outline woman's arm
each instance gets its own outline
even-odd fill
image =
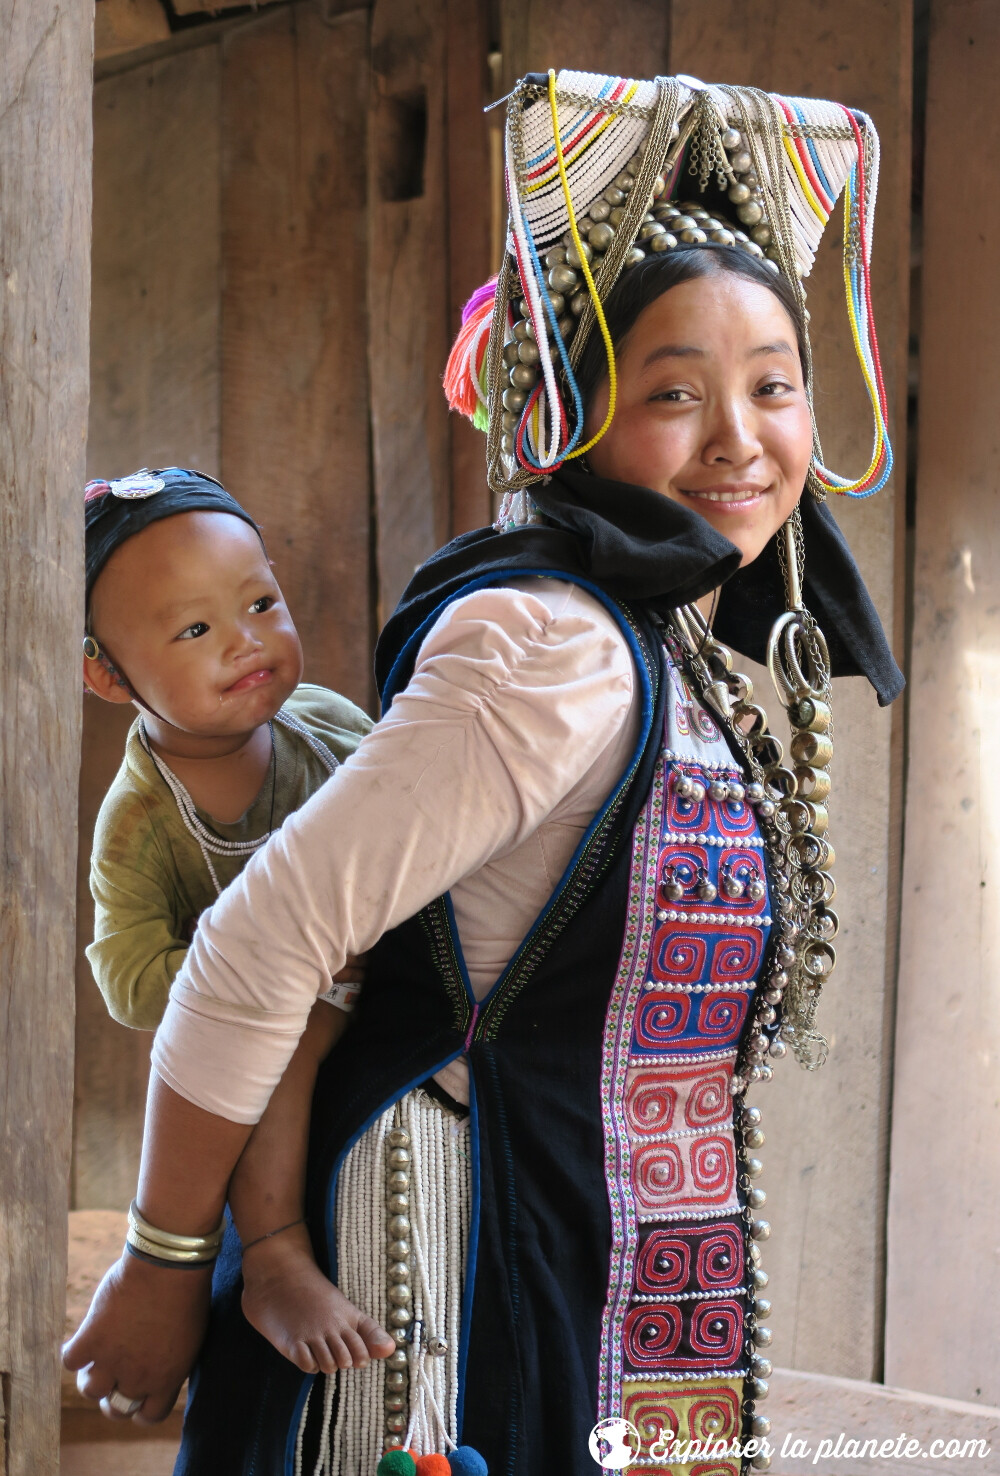
[[[509,589],[479,591],[452,606],[425,642],[411,683],[330,784],[296,812],[203,918],[154,1045],[154,1067],[176,1092],[234,1121],[255,1122],[288,1061],[324,978],[341,966],[346,952],[365,952],[384,933],[489,861],[516,847],[541,824],[617,736],[630,711],[633,677],[629,649],[609,615],[591,598],[563,585],[565,608],[555,610],[534,595]]]
[[[84,1396],[102,1400],[116,1388],[128,1399],[145,1401],[135,1417],[142,1423],[154,1423],[167,1417],[196,1356],[205,1331],[211,1284],[211,1268],[156,1267],[125,1252],[100,1283],[84,1323],[64,1348],[64,1364],[78,1373],[77,1384]],[[178,1234],[203,1235],[215,1229],[222,1216],[227,1184],[252,1129],[208,1113],[176,1094],[153,1071],[150,1078],[137,1204],[145,1221]]]

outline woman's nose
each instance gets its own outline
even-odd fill
[[[722,401],[715,408],[715,412],[709,425],[702,454],[703,461],[709,464],[743,465],[762,454],[763,449],[756,430],[752,414],[738,400]]]

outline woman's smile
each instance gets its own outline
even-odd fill
[[[696,501],[707,501],[717,506],[720,511],[740,511],[749,509],[759,504],[763,497],[772,490],[769,486],[760,486],[751,484],[735,485],[720,485],[698,489],[690,488],[679,489],[684,495]]]

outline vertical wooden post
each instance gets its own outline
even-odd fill
[[[490,99],[488,18],[485,0],[447,0],[447,99],[448,301],[448,341],[452,341],[460,326],[462,305],[489,276],[491,240],[491,174],[488,124],[483,109]],[[462,416],[450,416],[451,534],[457,534],[490,522],[492,512],[486,480],[485,437]]]
[[[772,1084],[756,1095],[769,1133],[764,1172],[775,1231],[764,1252],[774,1300],[775,1360],[784,1365],[863,1379],[880,1378],[883,1324],[885,1195],[900,823],[901,709],[880,715],[868,685],[860,677],[836,683],[837,732],[831,829],[837,848],[838,909],[844,921],[836,973],[823,998],[819,1023],[832,1044],[830,1061],[811,1077],[790,1060],[783,1061]],[[873,261],[873,294],[897,460],[892,484],[870,503],[831,497],[885,622],[901,644],[902,559],[909,242],[909,192],[912,25],[911,0],[815,0],[793,7],[748,5],[745,0],[673,0],[670,71],[799,95],[836,99],[869,112],[881,134],[882,162]],[[817,412],[827,465],[844,472],[860,470],[871,446],[871,420],[848,330],[840,265],[840,210],[829,226],[807,287],[817,368]],[[774,708],[768,676],[758,673],[766,706]]]
[[[80,637],[83,613],[82,490],[87,417],[93,8],[68,0],[36,0],[31,6],[0,0],[0,371],[4,398],[0,424],[0,586],[4,604],[0,633],[0,1042],[0,1383],[3,1423],[0,1469],[10,1476],[35,1476],[58,1467],[59,1399],[58,1349],[65,1301],[67,1209],[72,1095],[74,874],[80,731]]]
[[[886,1351],[886,1381],[963,1400],[1000,1404],[995,1310],[1000,1296],[996,1219],[1000,1193],[998,1062],[1000,1058],[1000,992],[997,985],[1000,923],[996,865],[1000,842],[1000,530],[997,518],[998,423],[996,401],[1000,309],[995,280],[1000,207],[993,183],[1000,131],[995,102],[995,69],[1000,40],[1000,10],[992,0],[932,0],[930,12],[921,305],[911,713],[892,1140]],[[971,201],[976,214],[968,227],[951,224],[951,201]]]
[[[220,326],[220,55],[215,43],[105,78],[94,89],[94,181],[92,275],[91,390],[87,456],[89,477],[124,476],[141,466],[188,465],[219,476]],[[93,938],[93,904],[89,889],[90,852],[97,811],[120,763],[134,711],[90,698],[85,701],[79,819],[76,1059],[73,1176],[74,1209],[125,1209],[136,1189],[152,1034],[127,1030],[110,1019],[83,951]]]
[[[378,625],[390,614],[416,566],[445,540],[451,529],[448,414],[440,383],[448,351],[448,237],[445,129],[447,0],[376,0],[372,12],[369,165],[369,233],[368,280],[371,423],[376,518],[375,547],[378,582]]]
[[[330,685],[367,708],[371,701],[372,604],[369,572],[370,492],[365,296],[366,200],[365,158],[368,88],[368,14],[360,9],[325,20],[320,6],[302,2],[235,30],[223,41],[222,338],[222,478],[261,520],[279,580],[286,586],[308,656],[307,679]]]

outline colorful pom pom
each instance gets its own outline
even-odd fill
[[[486,1461],[480,1453],[471,1447],[462,1445],[451,1451],[449,1455],[449,1460],[451,1468],[451,1476],[488,1476],[488,1469]]]
[[[418,1457],[416,1464],[416,1470],[417,1476],[451,1476],[452,1470],[449,1460],[442,1454],[435,1453]]]
[[[473,294],[464,308],[462,325],[448,358],[443,380],[443,386],[450,408],[472,419],[477,428],[485,429],[487,424],[485,374],[489,330],[495,302],[496,278],[492,278]]]
[[[378,1465],[376,1476],[413,1476],[418,1469],[413,1457],[407,1450],[392,1450],[383,1455]]]

